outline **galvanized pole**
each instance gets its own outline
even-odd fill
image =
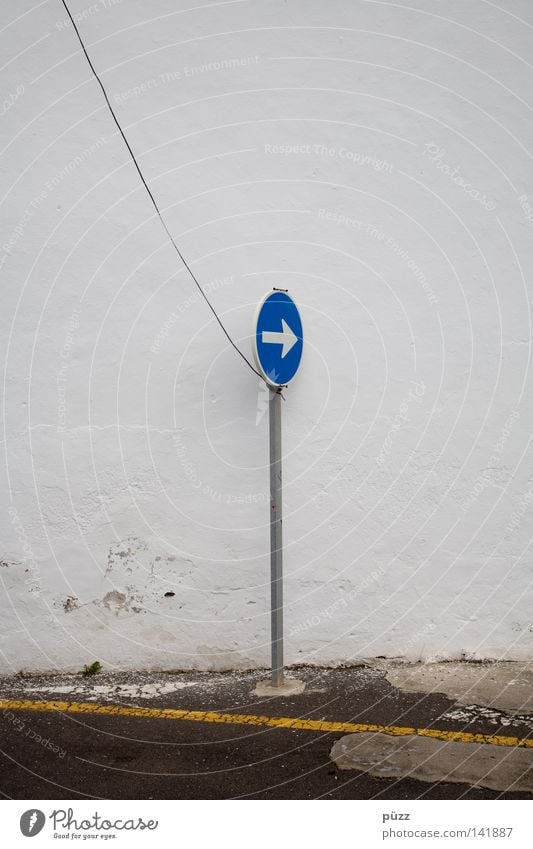
[[[281,388],[271,391],[269,403],[270,465],[270,503],[271,573],[271,647],[272,669],[272,687],[280,687],[284,681],[283,664],[283,580],[282,557],[282,463],[281,430],[281,405],[282,401]]]

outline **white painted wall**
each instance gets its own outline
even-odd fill
[[[249,353],[253,307],[270,286],[288,287],[301,306],[307,340],[303,363],[284,403],[287,660],[291,663],[348,663],[362,657],[533,659],[531,524],[533,501],[530,292],[533,267],[533,203],[531,65],[533,7],[525,0],[390,3],[356,0],[239,0],[232,2],[70,0],[86,42],[171,230],[234,338]],[[268,441],[265,391],[226,341],[168,244],[58,1],[2,4],[2,236],[0,250],[4,379],[1,586],[1,670],[75,668],[96,659],[112,668],[229,668],[269,663]]]

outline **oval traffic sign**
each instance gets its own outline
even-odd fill
[[[303,351],[303,331],[301,318],[296,304],[286,291],[274,289],[266,294],[259,303],[255,317],[252,342],[254,359],[258,369],[269,384],[274,387],[286,386],[298,371]]]

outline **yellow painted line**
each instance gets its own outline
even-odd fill
[[[287,717],[277,717],[172,709],[163,709],[80,702],[0,699],[0,710],[4,711],[14,710],[44,712],[57,712],[71,714],[88,714],[109,716],[132,717],[257,726],[293,730],[301,730],[328,733],[348,733],[379,732],[395,736],[417,735],[447,741],[455,741],[467,743],[483,743],[501,746],[526,747],[533,748],[533,739],[524,739],[515,737],[423,728],[306,719]]]

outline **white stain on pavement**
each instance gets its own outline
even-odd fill
[[[429,783],[458,783],[489,788],[498,791],[520,791],[533,792],[533,751],[516,747],[439,740],[413,735],[395,737],[382,733],[358,733],[345,735],[336,742],[331,751],[331,757],[338,767],[343,770],[354,769],[379,778],[395,779],[410,778]]]
[[[28,694],[63,695],[69,695],[89,700],[94,699],[116,701],[123,698],[136,699],[153,699],[164,695],[168,695],[188,687],[194,686],[194,682],[158,682],[142,684],[118,685],[113,683],[93,685],[82,682],[74,682],[66,685],[54,684],[43,686],[23,686],[23,691]]]

